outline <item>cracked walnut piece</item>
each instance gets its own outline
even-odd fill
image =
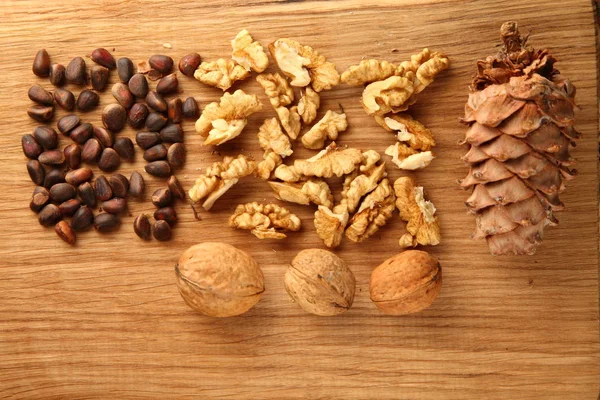
[[[448,58],[442,54],[437,52],[431,53],[428,49],[424,49],[420,53],[412,56],[410,61],[402,62],[393,75],[383,80],[376,81],[369,84],[364,89],[361,101],[366,112],[370,115],[382,115],[392,112],[397,113],[405,110],[417,101],[417,94],[431,84],[438,73],[448,68],[449,64]]]
[[[256,77],[256,81],[260,84],[274,109],[290,105],[294,99],[294,92],[286,78],[277,73],[271,74],[261,74]]]
[[[429,49],[425,48],[418,54],[412,55],[410,61],[405,61],[401,63],[397,74],[401,75],[405,71],[413,72],[416,76],[415,85],[415,93],[419,93],[434,81],[435,76],[449,67],[449,59],[444,54],[437,52],[431,53]]]
[[[238,136],[246,124],[246,118],[250,115],[260,110],[262,106],[257,96],[246,94],[243,90],[238,90],[233,93],[224,93],[219,102],[214,102],[207,105],[200,117],[196,122],[195,129],[201,136],[206,137],[205,144],[211,144],[218,145],[230,140]]]
[[[282,239],[287,236],[281,231],[298,231],[301,227],[301,221],[297,216],[285,208],[274,204],[261,204],[254,202],[252,203],[242,204],[238,205],[229,220],[229,226],[238,229],[251,230],[251,233],[260,239]]]
[[[265,180],[269,180],[273,172],[278,166],[282,164],[282,157],[271,149],[269,149],[264,152],[263,157],[263,161],[259,162],[256,169],[255,174],[258,178]]]
[[[269,63],[268,57],[260,43],[254,40],[246,29],[242,29],[231,42],[232,52],[232,59],[248,71],[252,70],[258,73],[263,72],[268,67]]]
[[[300,116],[297,109],[297,105],[289,108],[283,107],[279,107],[275,110],[286,133],[294,141],[298,136],[300,132],[301,127]]]
[[[420,151],[427,151],[436,145],[435,140],[431,131],[418,121],[414,119],[407,113],[401,113],[385,117],[376,115],[375,119],[378,124],[388,131],[397,133],[397,138],[400,142],[404,142],[409,145],[412,149]]]
[[[325,57],[321,55],[309,46],[304,46],[294,40],[283,38],[275,41],[268,46],[270,52],[281,71],[292,80],[290,85],[300,87],[305,87],[312,83],[312,88],[317,92],[330,89],[339,83],[340,76],[336,69],[334,64],[326,61]]]
[[[333,140],[337,140],[339,132],[342,132],[346,130],[348,126],[347,118],[345,113],[338,114],[330,110],[328,110],[324,117],[318,122],[307,132],[306,132],[302,138],[302,143],[306,148],[314,150],[323,149],[326,139]]]
[[[233,60],[220,58],[219,60],[208,62],[202,62],[198,68],[194,73],[194,78],[207,85],[219,88],[225,91],[231,87],[236,82],[246,78],[251,74],[245,68],[237,63]]]
[[[356,171],[352,174],[346,176],[343,185],[341,202],[333,208],[334,212],[339,214],[346,210],[349,213],[354,213],[362,198],[377,188],[379,182],[386,176],[385,163],[383,163],[365,172],[360,174]]]
[[[396,197],[396,206],[399,210],[401,219],[407,222],[406,228],[407,232],[399,239],[399,244],[401,248],[414,247],[418,244],[423,245],[437,245],[440,241],[440,234],[438,220],[435,215],[436,209],[433,203],[424,199],[423,187],[417,187],[414,181],[408,177],[399,177],[394,184],[394,189]]]
[[[345,228],[348,222],[349,216],[348,212],[336,213],[332,212],[331,209],[324,206],[319,206],[315,214],[314,224],[316,229],[317,234],[323,241],[327,247],[332,248],[339,246],[342,240]]]
[[[285,182],[296,182],[301,181],[307,179],[296,171],[294,167],[288,165],[282,164],[275,169],[274,173],[274,177]]]
[[[271,150],[283,157],[290,156],[293,152],[291,144],[288,137],[283,132],[277,118],[269,118],[271,119],[266,119],[259,129],[258,136],[260,146],[264,151]]]
[[[380,227],[384,226],[391,217],[395,208],[395,194],[388,179],[384,178],[370,194],[365,197],[358,211],[349,222],[349,225],[345,232],[346,237],[353,242],[361,242],[376,233]]]
[[[320,106],[320,95],[316,92],[309,86],[308,86],[301,91],[301,96],[298,102],[298,112],[302,118],[302,120],[305,124],[309,124],[313,122],[316,117],[318,110]]]
[[[395,75],[398,68],[397,66],[385,60],[381,61],[373,59],[366,59],[361,61],[358,65],[354,65],[350,67],[346,71],[341,74],[341,82],[345,83],[352,86],[361,86],[365,84],[383,80]]]
[[[434,158],[433,152],[429,151],[417,152],[403,143],[398,142],[386,148],[385,154],[392,157],[392,162],[399,168],[405,170],[415,170],[424,168],[428,166]]]
[[[390,112],[405,111],[405,105],[414,93],[414,86],[413,81],[410,77],[398,76],[392,76],[382,81],[377,81],[367,85],[363,92],[361,101],[366,112],[370,115],[382,115]]]
[[[366,151],[362,153],[363,159],[360,168],[359,168],[361,172],[367,172],[381,159],[381,155],[376,151],[371,149]]]
[[[309,205],[311,202],[317,205],[322,205],[328,208],[333,207],[333,196],[329,187],[325,181],[316,179],[312,179],[307,181],[298,183],[274,182],[268,182],[271,188],[275,193],[277,199],[284,201],[305,205]]]
[[[203,207],[207,212],[211,209],[215,202],[220,197],[243,177],[247,176],[253,173],[257,167],[255,162],[247,159],[243,154],[236,157],[225,157],[223,161],[215,163],[207,169],[206,173],[198,177],[188,193],[190,198],[194,203],[204,199]]]
[[[263,88],[271,104],[275,110],[287,135],[294,140],[298,137],[301,128],[300,117],[296,106],[285,108],[294,101],[294,93],[287,80],[278,73],[272,74],[262,74],[257,76],[256,80]]]
[[[325,178],[339,177],[352,172],[363,162],[363,154],[360,150],[353,148],[338,149],[336,143],[332,142],[327,147],[311,158],[295,160],[294,165],[290,166],[284,164],[279,166],[275,171],[276,178],[286,182],[296,182],[301,180],[305,177],[309,177],[313,176]]]
[[[256,168],[256,164],[255,161],[249,159],[244,155],[241,154],[236,157],[232,157],[228,156],[224,157],[223,161],[213,163],[206,171],[206,176],[217,176],[225,180],[229,179],[245,177],[253,173]]]
[[[341,176],[353,172],[363,160],[363,156],[360,150],[353,148],[338,149],[336,143],[332,142],[323,150],[311,158],[298,160],[294,161],[294,169],[303,176],[314,176],[328,178]]]

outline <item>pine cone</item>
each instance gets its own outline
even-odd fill
[[[563,210],[564,206],[557,195],[565,189],[564,181],[572,179],[576,171],[567,168],[574,162],[569,153],[569,148],[580,135],[574,128],[575,90],[571,83],[554,68],[555,60],[548,50],[535,50],[526,46],[527,37],[521,38],[516,22],[507,22],[500,28],[504,46],[497,55],[478,61],[478,68],[465,109],[464,123],[470,126],[463,142],[470,145],[469,152],[461,158],[470,165],[469,175],[459,183],[464,189],[472,189],[472,193],[466,202],[468,209],[478,217],[473,238],[486,238],[493,255],[512,254],[533,254],[542,241],[544,226],[558,224],[552,212]]]

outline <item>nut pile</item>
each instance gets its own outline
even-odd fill
[[[340,75],[333,64],[311,47],[287,38],[278,39],[267,47],[281,73],[263,73],[270,61],[260,43],[254,40],[247,30],[243,30],[232,40],[232,58],[201,63],[193,76],[201,82],[227,91],[234,82],[248,78],[253,70],[258,73],[256,80],[263,89],[277,117],[266,119],[257,133],[259,145],[264,151],[262,161],[257,163],[240,154],[236,159],[227,157],[198,178],[188,193],[193,202],[204,200],[203,206],[208,212],[216,200],[243,177],[252,175],[268,182],[277,199],[304,205],[312,203],[318,206],[314,221],[317,233],[328,248],[338,247],[344,236],[354,242],[360,242],[371,236],[391,218],[396,207],[407,224],[407,232],[399,241],[401,247],[439,244],[439,232],[434,205],[423,198],[423,188],[402,179],[393,184],[386,178],[385,163],[375,150],[362,151],[354,148],[339,148],[334,141],[349,127],[346,113],[329,110],[315,123],[320,104],[320,92],[333,88],[341,82],[351,85],[365,85],[361,102],[365,110],[387,131],[395,133],[398,141],[385,151],[399,169],[412,170],[426,167],[435,158],[431,150],[435,143],[432,132],[405,112],[417,99],[417,95],[429,85],[437,74],[449,66],[448,57],[425,49],[399,65],[377,60],[364,60]],[[196,131],[205,138],[204,144],[218,146],[239,136],[246,125],[248,116],[263,108],[258,98],[239,89],[232,94],[225,92],[220,101],[209,104],[196,123]],[[282,239],[286,237],[282,232],[258,233],[257,228],[278,230],[277,225],[269,225],[270,218],[250,210],[274,206],[267,204],[252,203],[238,206],[229,223],[233,228],[250,229],[260,239]],[[283,164],[284,159],[293,154],[293,142],[300,136],[302,145],[308,149],[321,151],[310,159],[297,160],[291,165]],[[342,200],[335,205],[327,179],[343,178]],[[221,174],[234,159],[240,165],[233,173]],[[301,95],[295,105],[294,87],[301,88]],[[302,135],[302,125],[312,124]]]
[[[184,165],[185,153],[181,123],[183,118],[198,119],[200,111],[195,99],[191,96],[183,102],[178,98],[167,99],[163,97],[178,92],[178,75],[172,72],[173,58],[163,55],[154,55],[138,65],[136,73],[133,61],[125,57],[116,60],[108,50],[99,47],[89,55],[94,64],[89,70],[83,57],[73,58],[67,66],[52,63],[46,50],[39,50],[33,61],[32,71],[36,76],[47,78],[55,88],[50,92],[37,83],[29,89],[28,96],[35,104],[28,109],[28,115],[36,121],[50,123],[54,117],[56,105],[70,113],[57,120],[56,130],[73,142],[59,149],[59,135],[53,127],[46,125],[36,127],[33,132],[22,136],[23,153],[28,158],[27,169],[32,180],[36,185],[29,208],[38,213],[39,223],[45,226],[55,225],[57,235],[70,245],[76,243],[76,234],[93,226],[101,232],[116,229],[120,224],[120,215],[127,211],[127,196],[143,197],[145,184],[141,174],[135,171],[129,179],[120,174],[94,176],[92,169],[81,164],[96,165],[102,172],[111,173],[117,170],[123,161],[132,162],[136,153],[133,141],[128,137],[115,137],[128,123],[133,129],[144,129],[136,134],[136,144],[144,150],[143,158],[149,163],[145,166],[146,173],[159,177],[169,178],[169,193],[184,200],[185,194],[172,171]],[[109,83],[111,70],[116,70],[120,81],[112,86],[111,93],[116,102],[108,105],[102,111],[102,127],[83,121],[81,115],[97,108],[100,102],[99,92],[104,91]],[[152,226],[152,235],[159,240],[168,240],[171,236],[170,226],[175,223],[176,213],[170,202],[155,212],[156,221]],[[200,56],[194,53],[181,58],[179,71],[190,76],[200,63]],[[148,238],[143,227],[143,215],[133,226],[140,237]],[[83,87],[77,96],[64,86]],[[148,80],[157,80],[155,90],[151,90]],[[94,215],[93,211],[98,205],[102,212]]]

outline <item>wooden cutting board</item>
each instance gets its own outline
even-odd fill
[[[95,1],[91,2],[5,1],[0,4],[1,81],[0,86],[0,163],[2,167],[0,265],[0,398],[135,398],[336,399],[597,399],[599,373],[597,175],[597,81],[592,3],[588,1],[383,1],[373,2],[272,1],[146,2]],[[149,177],[145,201],[132,200],[120,230],[112,234],[82,233],[75,248],[62,243],[51,229],[41,227],[27,206],[33,186],[27,175],[19,138],[37,125],[26,116],[28,87],[37,82],[50,89],[49,81],[31,75],[31,62],[38,48],[47,48],[54,62],[66,64],[75,56],[87,56],[99,45],[139,62],[159,52],[177,59],[195,50],[207,61],[230,55],[229,40],[244,27],[264,45],[280,37],[291,37],[314,47],[342,70],[366,57],[399,62],[426,47],[447,53],[453,64],[422,95],[410,112],[435,132],[437,159],[425,170],[412,174],[438,207],[443,239],[439,246],[426,249],[440,258],[445,277],[441,294],[429,310],[401,318],[381,315],[368,298],[369,275],[376,265],[399,251],[397,241],[405,227],[397,216],[374,237],[358,245],[346,241],[335,252],[347,261],[357,277],[357,294],[352,310],[333,319],[306,315],[286,294],[281,280],[287,264],[302,249],[323,246],[312,225],[313,208],[284,204],[303,219],[303,231],[281,241],[259,241],[247,232],[228,229],[226,220],[238,202],[275,201],[265,182],[245,178],[197,222],[188,204],[178,204],[180,219],[171,242],[143,242],[134,235],[131,221],[140,213],[154,211],[148,196],[165,181]],[[494,53],[502,21],[517,20],[525,33],[531,29],[531,45],[549,48],[560,61],[557,67],[577,85],[578,128],[584,135],[574,152],[579,173],[562,197],[569,210],[558,215],[560,226],[550,229],[538,254],[530,257],[491,257],[484,242],[469,240],[475,222],[462,205],[467,195],[455,184],[468,170],[458,158],[466,150],[457,144],[464,132],[461,117],[476,59]],[[193,244],[207,240],[227,242],[249,251],[264,268],[267,290],[261,302],[245,316],[226,319],[204,318],[184,306],[174,282],[173,266],[180,253]],[[225,155],[246,154],[261,158],[255,135],[261,121],[275,115],[254,77],[236,86],[259,95],[265,108],[253,116],[241,137],[217,149],[202,146],[190,120],[185,122],[187,165],[176,174],[188,189],[203,168]],[[343,105],[351,128],[340,136],[339,144],[381,151],[395,140],[364,113],[359,103],[360,89],[343,85],[324,94],[320,114]],[[221,92],[182,76],[183,97],[195,96],[203,107],[220,97]],[[139,148],[136,163],[123,163],[120,173],[144,170]],[[99,108],[81,117],[99,125]],[[109,90],[100,97],[103,105],[113,102]],[[388,171],[393,180],[402,174],[390,164]],[[296,145],[297,155],[304,157],[312,154]],[[133,137],[135,132],[129,128],[119,135]],[[70,141],[62,136],[61,147]]]

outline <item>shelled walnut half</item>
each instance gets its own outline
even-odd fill
[[[401,169],[410,170],[420,169],[428,166],[434,158],[434,156],[430,149],[435,145],[435,141],[430,130],[406,113],[402,113],[389,117],[375,116],[375,121],[385,129],[391,132],[397,132],[397,138],[399,142],[386,148],[386,155],[392,156],[392,162]]]
[[[270,102],[277,114],[282,126],[289,137],[294,140],[299,134],[301,126],[300,117],[297,106],[287,107],[293,102],[294,98],[293,90],[290,86],[288,80],[277,73],[272,74],[262,74],[256,77],[257,81],[263,88]]]
[[[235,157],[225,157],[222,162],[217,162],[207,169],[206,173],[198,177],[194,184],[188,193],[191,200],[197,202],[206,199],[202,205],[205,210],[209,211],[217,200],[243,177],[250,175],[256,170],[257,166],[255,162],[242,155]]]
[[[237,206],[234,213],[229,220],[229,226],[239,229],[251,230],[251,233],[260,239],[282,239],[286,237],[285,231],[298,231],[301,227],[301,221],[297,216],[285,208],[274,204],[260,204],[254,201],[253,203],[241,204]]]
[[[207,105],[195,125],[195,129],[201,136],[206,137],[204,145],[220,145],[238,136],[246,125],[248,116],[260,110],[262,106],[257,96],[247,94],[242,90],[237,90],[232,94],[228,93],[224,93],[219,102],[214,102]]]
[[[288,137],[284,134],[278,121],[276,118],[266,119],[259,129],[258,135],[259,145],[264,151],[271,150],[283,157],[290,156],[293,152],[291,143]]]
[[[420,53],[413,55],[409,61],[402,62],[399,66],[383,61],[371,60],[364,60],[359,64],[351,67],[342,74],[342,80],[347,83],[353,85],[367,84],[362,94],[362,104],[368,115],[383,115],[391,112],[395,113],[405,111],[410,106],[416,102],[418,94],[434,80],[435,75],[449,67],[449,60],[445,55],[435,52],[431,52],[426,47]]]
[[[296,182],[302,180],[303,177],[320,177],[324,178],[339,177],[352,172],[360,165],[363,160],[363,154],[359,149],[351,148],[339,149],[334,141],[314,157],[307,159],[300,159],[295,161],[293,166],[283,165],[279,166],[275,171],[275,177],[286,182]]]
[[[427,151],[436,145],[432,132],[421,123],[413,118],[408,113],[401,113],[388,116],[375,116],[376,122],[386,130],[390,132],[395,132],[398,140],[405,143],[415,150],[420,151]]]
[[[330,248],[334,248],[340,245],[343,237],[346,226],[348,224],[349,216],[348,212],[344,210],[340,213],[336,213],[329,208],[324,206],[319,206],[317,211],[315,213],[314,224],[317,234],[323,241],[326,246]]]
[[[385,163],[381,164],[373,167],[361,173],[355,172],[346,176],[343,184],[342,193],[342,198],[339,204],[333,208],[334,212],[339,213],[346,211],[353,214],[356,210],[362,198],[377,188],[380,181],[386,176]]]
[[[311,84],[313,89],[317,92],[330,89],[339,83],[340,76],[333,63],[326,61],[325,57],[321,55],[309,46],[304,46],[296,41],[285,38],[281,38],[270,44],[268,48],[271,54],[281,71],[291,79],[291,86],[305,87]]]
[[[352,66],[347,70],[341,74],[341,80],[342,82],[352,86],[362,86],[362,85],[386,79],[395,74],[399,66],[397,66],[384,60],[381,61],[373,59],[364,59],[357,65]]]
[[[407,232],[399,239],[399,244],[401,248],[414,247],[418,244],[423,245],[437,245],[440,241],[440,234],[438,220],[435,215],[436,209],[434,205],[429,201],[425,200],[422,187],[417,187],[414,181],[408,177],[399,177],[394,184],[394,188],[396,199],[396,205],[400,213],[400,217],[407,222],[406,228]]]
[[[194,73],[194,78],[207,85],[219,88],[225,91],[231,87],[236,82],[247,78],[251,73],[245,68],[232,59],[219,58],[217,61],[202,62],[198,68]]]
[[[252,70],[259,73],[263,72],[269,66],[269,60],[261,44],[253,39],[247,29],[242,29],[231,42],[232,52],[232,59],[248,71]]]
[[[320,95],[309,86],[306,86],[301,92],[301,96],[298,102],[297,109],[302,119],[305,124],[309,124],[313,122],[316,117],[318,110],[320,106]]]
[[[282,164],[283,158],[292,154],[293,152],[289,138],[283,132],[277,118],[266,119],[259,129],[258,137],[260,147],[264,150],[263,159],[258,165],[256,172],[256,176],[264,180],[268,180],[271,176],[276,167]]]
[[[370,194],[366,196],[357,212],[350,221],[345,233],[346,237],[354,242],[361,242],[374,234],[380,227],[384,226],[391,217],[395,208],[395,196],[394,191],[388,179],[384,178]]]
[[[318,205],[322,205],[329,208],[333,208],[333,196],[329,186],[325,181],[317,179],[312,179],[307,181],[298,183],[276,182],[272,181],[268,182],[272,190],[275,192],[277,199],[304,205],[307,205],[311,203]]]
[[[342,132],[346,130],[348,126],[347,118],[345,113],[338,113],[328,110],[324,117],[318,122],[307,132],[302,136],[302,143],[306,148],[314,150],[322,149],[325,144],[325,140],[337,140],[339,132]]]

